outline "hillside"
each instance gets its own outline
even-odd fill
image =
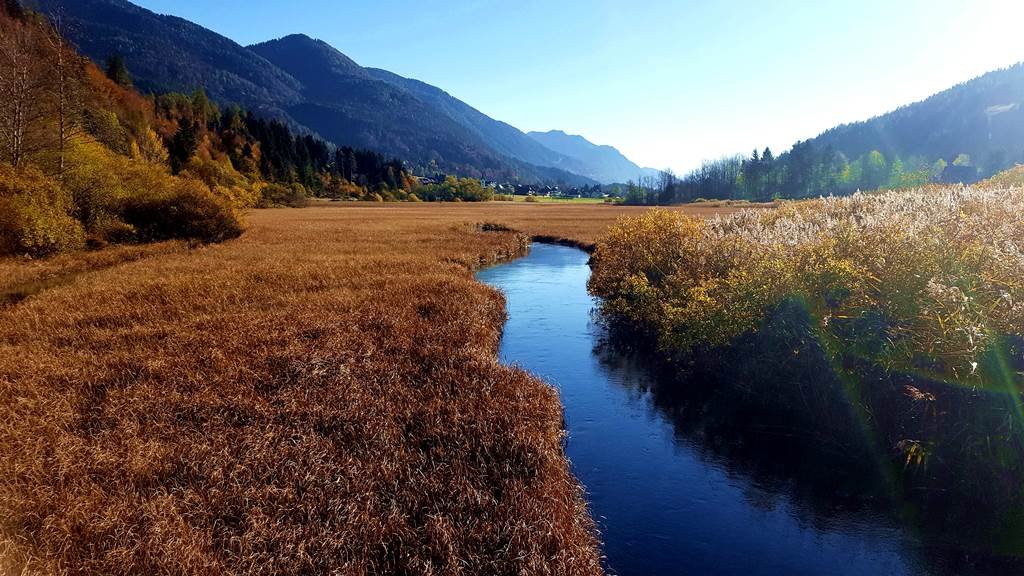
[[[158,15],[123,0],[29,0],[24,4],[50,14],[61,11],[62,31],[76,43],[80,51],[102,66],[109,55],[120,54],[129,62],[137,87],[144,92],[190,91],[201,85],[214,100],[237,102],[256,109],[277,111],[300,100],[300,84],[292,77],[230,40],[183,19]]]
[[[561,170],[562,157],[533,144],[523,135],[516,142],[515,129],[479,114],[471,123],[464,119],[471,107],[452,98],[448,101],[424,96],[436,88],[411,90],[412,83],[381,79],[381,71],[368,71],[328,44],[298,34],[246,48],[208,29],[176,17],[156,14],[123,0],[30,0],[27,4],[50,14],[62,13],[63,28],[84,54],[101,64],[113,54],[122,55],[139,89],[152,92],[189,92],[202,86],[215,102],[235,103],[285,121],[295,129],[319,135],[338,145],[372,149],[390,156],[399,156],[423,172],[436,170],[490,179],[558,182],[573,185],[594,184],[591,180]]]
[[[220,241],[241,234],[240,211],[258,207],[303,206],[309,196],[382,201],[415,200],[414,190],[421,188],[402,162],[365,149],[333,148],[314,136],[295,134],[280,122],[234,107],[221,108],[201,89],[190,94],[166,93],[144,96],[133,87],[122,66],[112,65],[107,74],[77,52],[68,41],[36,14],[8,2],[0,4],[0,108],[0,250],[0,254],[38,257],[116,244],[140,243],[177,238],[202,241]],[[477,182],[463,178],[457,196],[462,201],[486,199],[488,193]]]
[[[495,150],[509,157],[538,166],[563,169],[577,174],[586,174],[588,170],[586,165],[547,147],[511,125],[491,118],[439,88],[420,81],[403,77],[385,70],[368,68],[367,72],[374,77],[399,87],[442,111],[449,117],[475,134]]]
[[[527,135],[547,148],[570,159],[575,167],[579,167],[582,174],[603,183],[623,183],[637,180],[642,177],[656,177],[660,171],[648,168],[643,168],[628,159],[614,147],[597,145],[580,136],[567,134],[559,129],[546,132],[531,132]]]
[[[640,204],[667,204],[692,201],[700,198],[768,201],[774,198],[806,198],[849,195],[857,191],[916,188],[932,183],[972,184],[1024,162],[1024,62],[968,81],[923,100],[865,121],[842,125],[828,130],[817,137],[796,143],[787,151],[777,156],[769,149],[755,150],[751,156],[732,156],[709,162],[658,191],[637,193],[628,201]]]
[[[961,154],[967,155],[981,177],[989,176],[1024,160],[1024,62],[1006,69],[994,71],[946,90],[922,101],[902,107],[894,111],[865,121],[842,125],[827,131],[811,141],[815,146],[822,148],[830,146],[852,159],[877,149],[888,158],[920,156],[933,162],[941,159],[951,164]]]
[[[325,43],[300,35],[295,35],[252,46],[250,50],[296,78],[302,85],[300,102],[287,107],[288,114],[296,121],[315,130],[330,141],[375,149],[422,164],[435,162],[439,167],[475,176],[495,176],[507,167],[505,160],[489,148],[477,137],[412,95],[371,77],[360,67],[342,54]]]

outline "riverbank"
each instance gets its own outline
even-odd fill
[[[989,555],[1014,559],[1024,556],[1024,497],[1018,480],[1024,468],[1024,422],[1020,413],[1022,297],[1019,211],[1024,202],[1021,189],[935,188],[810,201],[768,213],[746,213],[711,223],[658,211],[618,224],[598,246],[591,286],[616,331],[644,335],[649,349],[673,366],[679,395],[727,396],[736,422],[755,421],[790,427],[810,440],[810,447],[842,456],[861,468],[878,470],[881,499],[893,502],[894,515],[931,545],[958,550],[963,557]]]
[[[566,450],[575,476],[585,488],[592,516],[599,524],[604,558],[609,573],[625,576],[657,574],[713,574],[721,576],[772,576],[780,574],[891,575],[929,574],[947,576],[963,572],[942,568],[943,561],[960,556],[956,550],[926,549],[913,531],[902,531],[870,461],[809,440],[819,435],[789,419],[790,413],[767,402],[751,403],[730,390],[753,379],[721,379],[705,396],[698,395],[699,380],[675,387],[673,369],[660,370],[656,359],[635,351],[620,350],[608,341],[608,333],[592,314],[597,302],[587,292],[590,255],[575,249],[538,243],[525,258],[479,271],[477,278],[502,290],[509,314],[499,351],[503,362],[525,368],[557,388],[565,414]],[[794,371],[791,378],[814,377]]]
[[[597,206],[408,205],[376,206],[360,204],[252,212],[242,239],[193,249],[183,245],[80,254],[60,260],[0,262],[6,293],[37,287],[0,308],[0,443],[6,456],[0,461],[1,565],[58,573],[70,565],[78,573],[128,574],[168,570],[186,573],[434,572],[591,574],[599,571],[597,541],[579,489],[562,451],[562,414],[557,395],[546,384],[495,360],[506,310],[501,295],[473,280],[473,269],[523,253],[525,237],[513,231],[485,232],[481,223],[496,222],[532,235],[555,235],[591,243],[628,208]]]

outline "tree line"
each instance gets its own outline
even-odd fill
[[[414,183],[411,175],[401,160],[388,158],[374,151],[344,147],[335,147],[312,135],[294,133],[288,125],[276,119],[268,119],[234,105],[227,107],[222,111],[201,88],[189,95],[173,93],[156,96],[154,100],[158,116],[177,128],[166,136],[170,167],[175,174],[187,170],[190,164],[210,153],[201,149],[205,146],[227,156],[236,171],[257,176],[265,182],[289,186],[300,186],[308,195],[335,198],[364,198],[378,193],[390,196],[409,194]],[[123,82],[129,77],[121,64],[108,65],[108,75]]]
[[[830,146],[822,148],[809,141],[798,142],[790,151],[777,156],[768,147],[762,151],[755,150],[749,157],[736,155],[708,162],[680,178],[670,171],[663,172],[659,178],[641,179],[630,184],[625,195],[625,202],[632,204],[663,205],[708,200],[742,200],[764,202],[779,198],[793,199],[849,195],[859,190],[864,191],[918,187],[933,182],[956,181],[973,182],[978,175],[968,156],[962,154],[948,162],[942,158],[931,162],[921,157],[888,157],[876,150],[852,160]]]

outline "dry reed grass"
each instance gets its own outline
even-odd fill
[[[43,281],[42,291],[0,308],[0,540],[0,565],[6,573],[129,574],[384,574],[592,574],[600,572],[597,541],[582,494],[563,457],[561,409],[555,391],[521,370],[501,366],[495,359],[505,312],[500,294],[474,281],[471,270],[523,252],[525,237],[509,231],[482,231],[481,222],[496,222],[531,233],[590,243],[619,216],[637,209],[596,206],[409,205],[373,206],[360,204],[251,213],[248,232],[236,242],[193,248],[174,243],[65,256],[45,261],[0,260],[1,286],[8,292]]]
[[[757,330],[770,310],[791,297],[803,301],[820,324],[820,332],[841,348],[868,355],[888,368],[924,370],[944,377],[980,383],[983,358],[1005,335],[1020,336],[1024,328],[1024,188],[973,187],[932,187],[925,189],[868,194],[784,204],[775,210],[746,211],[706,221],[656,211],[615,226],[597,248],[591,287],[609,313],[657,333],[665,350],[687,353],[701,347],[725,345],[743,333]]]

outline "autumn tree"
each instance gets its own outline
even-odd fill
[[[19,18],[3,17],[0,21],[0,156],[15,167],[22,165],[29,158],[44,152],[56,152],[55,165],[51,171],[59,175],[64,172],[67,145],[81,127],[83,61],[67,44],[60,33],[58,18],[53,25],[42,19],[25,17]]]
[[[874,150],[862,159],[862,183],[864,188],[870,190],[874,190],[882,187],[889,181],[889,166],[885,157],[881,152]]]
[[[58,12],[53,19],[52,26],[40,21],[39,34],[46,42],[49,54],[47,60],[51,73],[53,93],[51,97],[55,109],[57,146],[58,150],[57,173],[62,176],[66,168],[67,149],[71,139],[78,135],[81,125],[83,108],[81,91],[84,74],[83,61],[68,45],[64,37],[62,13]]]
[[[40,128],[46,116],[49,91],[51,84],[44,59],[40,57],[37,28],[21,21],[5,19],[0,25],[0,103],[0,143],[4,159],[16,167],[20,166],[28,155],[38,151],[44,147],[45,135]]]

